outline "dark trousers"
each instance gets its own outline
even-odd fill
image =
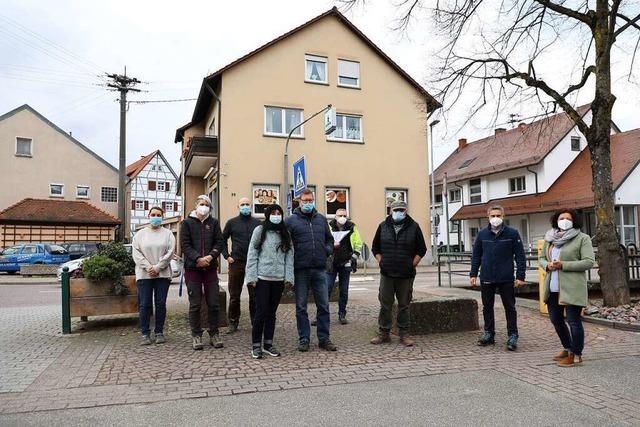
[[[228,317],[231,324],[238,324],[241,313],[241,297],[245,275],[245,261],[237,261],[238,260],[229,265],[228,279],[229,303]],[[254,319],[256,307],[255,298],[256,288],[250,286],[248,287],[249,299],[249,306],[250,316],[252,324]]]
[[[294,290],[296,303],[296,316],[297,328],[300,342],[310,342],[310,327],[307,310],[309,290],[313,292],[317,313],[317,334],[319,342],[321,343],[329,339],[330,333],[330,318],[328,292],[326,281],[326,275],[324,267],[315,269],[298,269],[294,270],[295,280]]]
[[[508,335],[514,335],[518,336],[517,322],[516,301],[513,281],[503,283],[481,283],[481,293],[483,308],[484,326],[484,330],[494,335],[495,331],[494,305],[496,291],[500,294],[506,317]]]
[[[154,302],[155,304],[155,334],[162,334],[166,316],[166,303],[170,282],[170,278],[156,278],[152,279],[142,279],[137,281],[139,305],[139,314],[141,331],[142,335],[150,335],[150,318],[154,310]]]
[[[380,309],[378,322],[380,331],[386,333],[390,332],[392,325],[392,309],[395,297],[398,302],[398,310],[396,320],[400,337],[408,334],[410,323],[410,317],[409,306],[412,296],[414,278],[392,278],[381,274],[378,299],[380,303]]]
[[[284,281],[269,281],[258,279],[255,289],[256,303],[256,311],[252,331],[252,342],[253,346],[260,346],[263,342],[267,347],[272,344],[275,328],[276,314],[284,288]]]
[[[584,330],[581,319],[582,307],[573,305],[559,305],[559,294],[555,292],[551,292],[547,305],[550,319],[555,328],[557,334],[564,348],[577,356],[581,356],[584,346]],[[569,328],[567,326],[568,322]]]
[[[201,325],[201,309],[203,294],[207,305],[208,311],[209,334],[213,335],[218,334],[219,312],[219,285],[217,273],[215,269],[209,270],[197,270],[185,271],[185,276],[189,298],[189,320],[192,336],[202,336],[203,331]]]
[[[339,301],[338,305],[339,309],[338,312],[340,318],[346,316],[346,308],[348,300],[348,293],[351,271],[351,267],[347,267],[343,266],[334,266],[333,273],[327,273],[328,295],[330,299],[336,279],[338,277],[339,289]]]

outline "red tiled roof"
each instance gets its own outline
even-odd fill
[[[135,178],[151,160],[155,157],[159,150],[156,150],[148,155],[143,157],[135,162],[127,166],[126,171],[127,176],[131,179]]]
[[[440,184],[446,171],[448,182],[452,182],[516,168],[534,165],[540,162],[546,155],[575,125],[565,112],[549,116],[549,117],[466,144],[463,148],[459,148],[446,159],[435,171],[435,183]],[[582,116],[590,110],[590,105],[584,105],[575,109]],[[460,169],[461,164],[469,160],[473,160],[467,167]]]
[[[38,199],[26,198],[0,212],[0,224],[13,224],[17,223],[36,224],[83,225],[117,225],[121,223],[117,218],[85,201],[75,201],[48,199]]]
[[[530,213],[550,212],[560,208],[572,208],[577,209],[590,207],[594,206],[594,196],[592,190],[591,159],[589,150],[585,149],[576,158],[549,189],[544,193],[536,195],[530,195],[493,200],[483,204],[477,204],[464,206],[453,216],[453,220],[481,218],[486,216],[486,211],[490,205],[499,204],[504,207],[507,215],[514,215]],[[613,188],[617,189],[640,162],[640,128],[630,131],[611,135],[611,155]]]

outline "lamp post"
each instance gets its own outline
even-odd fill
[[[284,158],[284,185],[283,194],[285,194],[285,203],[289,193],[289,176],[288,163],[289,165],[288,156],[288,147],[289,141],[294,131],[298,129],[303,125],[318,115],[332,108],[332,104],[328,104],[325,108],[315,113],[307,119],[303,121],[291,129],[288,135],[285,143]],[[289,209],[285,207],[285,212],[284,214],[285,218],[289,216]]]
[[[432,264],[436,265],[437,259],[436,253],[437,243],[437,236],[438,234],[437,229],[439,225],[436,225],[435,218],[435,179],[434,156],[433,151],[434,143],[433,130],[434,126],[441,122],[438,120],[433,120],[429,125],[430,153],[431,175],[431,223],[433,227],[432,240]]]

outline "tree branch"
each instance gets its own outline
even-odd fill
[[[562,97],[566,98],[568,95],[577,90],[583,87],[586,83],[590,75],[590,74],[595,73],[596,69],[595,65],[590,65],[590,66],[586,68],[583,75],[581,80],[578,84],[570,86],[564,94],[562,94]]]
[[[593,18],[588,14],[582,13],[577,11],[558,4],[554,3],[550,0],[534,0],[538,3],[560,14],[573,18],[586,24],[591,27],[593,26]]]
[[[614,36],[614,40],[620,34],[630,27],[632,26],[637,29],[640,30],[640,26],[637,21],[640,21],[640,14],[631,19],[619,13],[617,13],[617,17],[618,17],[626,21],[626,23],[615,31]]]

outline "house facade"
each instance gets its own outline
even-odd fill
[[[165,218],[170,218],[179,215],[182,209],[182,198],[177,194],[179,177],[173,170],[161,151],[157,150],[127,166],[127,197],[130,202],[129,218],[127,222],[130,227],[131,237],[141,225],[148,223],[148,217],[149,209],[155,206],[161,207],[165,213]]]
[[[283,183],[283,156],[287,134],[295,126],[330,104],[336,108],[337,129],[325,136],[323,115],[309,121],[293,134],[288,147],[290,183],[294,181],[291,163],[304,156],[307,167],[307,186],[315,193],[317,210],[331,219],[338,208],[345,208],[359,228],[364,240],[370,244],[377,226],[385,217],[391,202],[400,198],[408,203],[410,214],[429,235],[429,201],[426,115],[440,106],[425,90],[334,8],[248,54],[204,79],[191,122],[176,131],[176,141],[182,145],[181,193],[185,206],[182,215],[188,214],[198,194],[208,194],[213,201],[214,211],[223,224],[237,213],[237,200],[244,195],[252,199],[253,215],[262,218],[264,206],[274,202],[287,207],[287,191]]]

